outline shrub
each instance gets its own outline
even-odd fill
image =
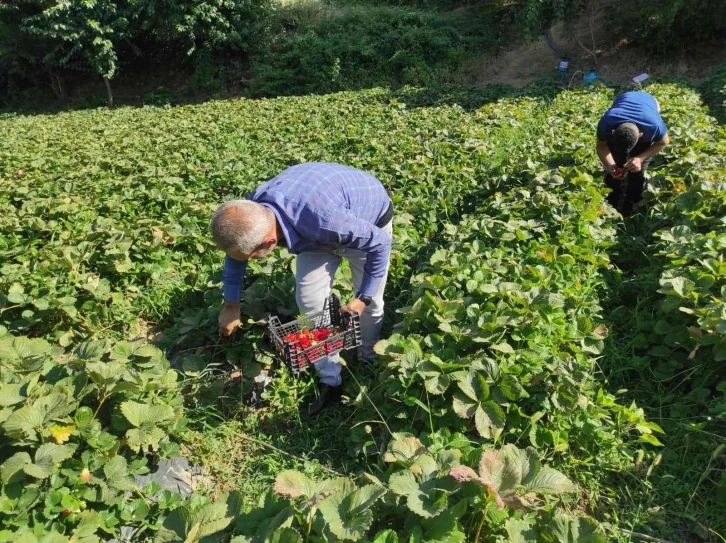
[[[643,46],[651,52],[664,53],[701,43],[712,42],[716,43],[726,35],[726,3],[721,0],[703,0],[699,3],[681,0],[667,0],[657,3],[644,0],[623,0],[612,5],[612,20],[618,24],[621,32],[631,43]]]
[[[709,106],[711,114],[721,123],[726,123],[726,65],[723,65],[712,72],[700,85],[700,90],[704,103]]]
[[[402,84],[431,85],[449,82],[462,72],[468,48],[484,45],[483,40],[497,41],[492,32],[483,32],[478,44],[449,17],[402,8],[354,6],[342,12],[329,8],[313,16],[307,7],[303,14],[298,6],[289,8],[280,12],[276,31],[260,48],[253,60],[253,78],[251,82],[251,93],[255,96],[302,94],[385,85],[397,86]]]

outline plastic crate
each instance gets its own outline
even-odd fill
[[[336,295],[331,295],[326,300],[322,310],[283,325],[277,316],[271,316],[269,320],[269,330],[276,348],[286,364],[294,375],[306,369],[316,361],[326,356],[330,356],[342,351],[361,346],[360,317],[356,313],[340,314],[340,302]],[[303,330],[318,330],[322,328],[337,328],[338,332],[321,341],[303,349],[298,341],[287,341],[283,339],[292,334],[297,333]]]

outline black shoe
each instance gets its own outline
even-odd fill
[[[333,386],[321,383],[318,383],[318,398],[309,403],[305,411],[305,415],[310,418],[315,417],[329,405],[336,402],[340,401],[343,389],[342,385],[337,386]]]

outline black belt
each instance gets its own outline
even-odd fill
[[[381,217],[376,224],[376,227],[381,228],[385,227],[392,221],[394,213],[392,202],[389,201],[389,205],[387,209]]]

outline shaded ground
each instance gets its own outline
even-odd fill
[[[563,22],[554,26],[551,33],[553,45],[571,58],[567,82],[574,76],[573,85],[581,80],[582,74],[577,71],[586,73],[593,65],[593,59],[577,42],[591,49],[594,41],[598,51],[598,65],[596,70],[600,77],[612,83],[628,84],[634,76],[645,73],[658,78],[678,77],[696,81],[705,77],[717,66],[726,62],[726,48],[713,46],[705,49],[697,55],[680,54],[666,58],[656,58],[636,47],[629,46],[625,43],[611,40],[607,28],[607,13],[603,10],[594,19],[591,33],[588,17],[583,17],[575,24],[571,34],[567,33]],[[512,48],[496,58],[483,60],[474,82],[478,85],[494,83],[521,86],[544,76],[555,75],[559,57],[549,46],[543,36],[539,40]]]

